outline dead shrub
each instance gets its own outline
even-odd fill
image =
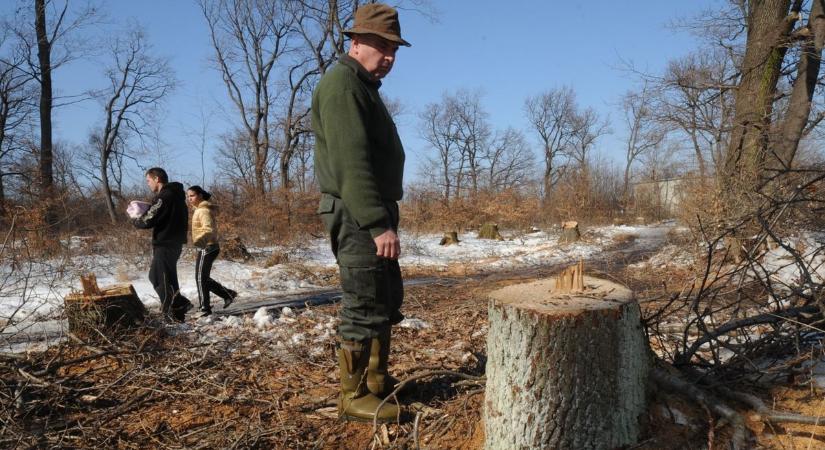
[[[447,202],[436,191],[422,187],[414,187],[408,190],[401,205],[402,227],[421,232],[442,232],[447,229],[460,231],[479,228],[486,223],[495,223],[504,228],[526,229],[541,221],[540,200],[535,194],[511,190],[498,193],[480,192],[475,197],[451,199]]]
[[[631,233],[621,233],[613,236],[613,241],[617,244],[629,244],[635,241],[638,237],[638,235]]]
[[[289,262],[289,257],[288,253],[276,251],[271,254],[267,259],[264,265],[264,267],[268,268],[272,267],[276,265],[284,264]]]

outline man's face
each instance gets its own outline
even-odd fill
[[[147,173],[146,178],[146,182],[148,187],[150,191],[154,193],[158,193],[162,187],[158,180],[158,178]]]
[[[392,69],[395,58],[396,52],[399,46],[398,44],[375,35],[369,34],[359,34],[354,36],[350,55],[355,59],[376,79],[381,79],[387,75]]]

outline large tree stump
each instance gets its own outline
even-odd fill
[[[650,362],[649,352],[640,321],[640,310],[630,291],[614,283],[584,276],[584,291],[561,293],[556,290],[557,280],[551,279],[503,288],[490,294],[486,374],[485,424],[487,449],[611,449],[635,443],[639,435],[638,417],[646,410],[645,388]]]
[[[499,231],[497,224],[489,223],[485,223],[480,229],[477,237],[480,239],[485,239],[496,240],[500,241],[504,240]]]
[[[112,330],[118,327],[128,327],[141,323],[147,313],[145,307],[137,295],[132,285],[121,285],[99,288],[97,284],[96,277],[92,274],[81,276],[82,291],[69,293],[64,299],[64,307],[70,331],[81,336],[93,336],[96,331]]]

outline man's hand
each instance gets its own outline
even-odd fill
[[[395,260],[399,258],[400,254],[400,240],[395,232],[391,228],[373,239],[377,248],[377,256]]]

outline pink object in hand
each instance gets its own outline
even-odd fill
[[[126,210],[127,215],[131,218],[137,218],[141,216],[148,210],[151,205],[150,203],[141,201],[132,200]]]

